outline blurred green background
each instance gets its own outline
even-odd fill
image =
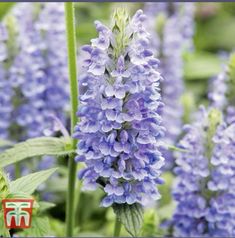
[[[185,99],[186,103],[191,104],[194,100],[197,105],[201,103],[206,103],[206,97],[208,85],[208,81],[211,77],[215,76],[221,71],[221,67],[223,63],[224,55],[228,54],[234,50],[235,46],[235,3],[197,3],[195,18],[196,22],[195,27],[195,35],[194,40],[195,46],[192,52],[185,54],[184,75],[185,75],[186,91]],[[116,7],[124,6],[132,12],[139,8],[143,7],[143,3],[82,3],[76,3],[76,26],[78,46],[89,43],[91,38],[95,37],[97,33],[93,24],[96,19],[108,24],[111,14]],[[79,206],[77,209],[78,219],[80,226],[80,236],[85,234],[90,236],[98,236],[97,232],[108,235],[112,234],[114,220],[114,216],[111,209],[106,210],[98,207],[97,206],[102,195],[99,190],[94,194],[82,194],[80,204],[85,204],[85,207]],[[162,201],[166,202],[164,210],[158,212],[158,217],[150,211],[146,213],[143,235],[152,234],[152,230],[156,228],[155,224],[159,223],[159,219],[163,219],[168,216],[167,209],[169,210],[169,214],[172,209],[168,203],[170,191],[165,185],[161,192],[164,198]],[[57,201],[58,206],[50,210],[51,217],[61,218],[61,220],[51,218],[50,222],[52,229],[56,231],[55,236],[63,236],[64,228],[62,221],[64,216],[64,200],[61,201]],[[0,5],[0,20],[8,13],[15,3],[8,3],[2,2]],[[62,180],[57,182],[60,186],[51,185],[52,189],[61,191],[61,198],[64,197],[66,189],[66,181]],[[173,177],[166,173],[165,177],[169,185]],[[88,235],[87,231],[90,231]]]

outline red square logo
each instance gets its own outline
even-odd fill
[[[30,228],[31,224],[33,205],[34,199],[4,199],[3,198],[2,203],[4,214],[4,220],[6,228],[10,229],[13,228],[21,228],[25,229],[26,228]]]

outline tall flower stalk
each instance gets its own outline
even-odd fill
[[[235,158],[234,140],[235,130],[235,123],[228,125],[222,120],[221,113],[216,109],[210,109],[209,112],[202,108],[200,115],[200,120],[187,127],[187,132],[180,142],[180,145],[186,152],[179,153],[176,160],[177,166],[175,170],[177,177],[177,183],[173,190],[173,196],[177,202],[177,206],[172,219],[171,223],[174,236],[181,237],[230,237],[235,235],[235,226],[234,219],[235,215],[234,208],[234,200],[235,196],[234,189],[234,184],[235,168],[234,164]]]
[[[82,46],[83,56],[83,67],[79,81],[80,97],[80,103],[77,115],[81,118],[76,127],[74,135],[78,140],[76,161],[86,163],[86,168],[79,172],[79,178],[83,179],[84,189],[93,191],[99,187],[104,191],[104,197],[100,206],[107,207],[119,205],[143,205],[161,198],[156,185],[162,182],[160,176],[164,160],[159,150],[159,143],[164,131],[161,125],[161,118],[158,113],[158,109],[161,104],[161,97],[159,87],[160,74],[158,70],[158,62],[150,48],[150,40],[144,24],[146,17],[140,9],[131,19],[125,10],[119,9],[114,14],[112,28],[106,26],[97,21],[94,23],[99,34],[98,38],[91,40],[91,45]],[[119,235],[120,225],[118,219],[116,223],[115,235]]]
[[[12,14],[15,19],[17,26],[17,33],[15,37],[18,47],[17,51],[10,68],[9,81],[16,94],[13,99],[15,108],[13,116],[12,123],[15,127],[11,130],[17,133],[11,137],[16,140],[22,140],[43,135],[51,135],[55,132],[53,116],[66,123],[66,115],[69,103],[69,85],[67,75],[66,43],[64,21],[64,13],[63,4],[47,3],[38,3],[34,4],[28,3],[21,3],[13,9]]]
[[[77,123],[77,117],[76,113],[78,106],[78,94],[77,71],[76,47],[75,29],[74,12],[74,7],[72,2],[65,3],[66,22],[67,44],[68,55],[69,75],[70,84],[71,106],[71,134],[73,134],[74,128]],[[66,236],[70,237],[73,236],[74,225],[75,217],[75,208],[74,204],[75,198],[76,171],[77,165],[74,159],[74,155],[71,155],[69,159],[69,169],[68,188],[66,204],[67,205],[66,210]],[[73,149],[76,149],[77,140],[74,138],[72,138],[72,145]]]
[[[11,87],[6,79],[8,76],[8,68],[5,63],[8,58],[8,50],[6,46],[6,42],[8,39],[8,35],[6,27],[2,24],[0,24],[0,91],[6,93],[0,93],[0,138],[7,139],[9,138],[9,130],[11,123],[11,116],[10,116],[13,110],[13,106],[12,105],[11,100],[13,93],[13,91]]]
[[[14,6],[4,19],[0,27],[0,90],[7,92],[0,96],[0,136],[11,141],[20,141],[34,137],[46,135],[55,135],[61,129],[59,125],[61,120],[66,125],[69,108],[69,87],[67,67],[66,40],[64,18],[64,8],[63,3],[19,3]],[[11,175],[17,177],[21,174],[28,173],[30,169],[49,168],[56,160],[52,157],[45,156],[41,161],[34,163],[16,163],[14,172],[12,168],[7,168]],[[4,115],[1,114],[4,110]]]
[[[160,112],[166,129],[165,142],[168,144],[175,144],[180,136],[181,132],[183,112],[183,107],[180,101],[185,89],[183,74],[183,69],[184,65],[183,56],[184,52],[192,48],[193,44],[194,22],[193,23],[194,11],[194,7],[193,3],[160,2],[162,3],[146,3],[145,7],[146,12],[149,17],[147,26],[152,35],[151,43],[154,51],[160,60],[160,71],[163,75],[163,79],[160,84],[162,92],[162,100],[165,106]],[[163,154],[166,159],[166,168],[170,169],[174,164],[173,152],[163,149]]]
[[[235,85],[235,53],[233,53],[230,57],[228,62],[226,66],[224,64],[222,72],[216,77],[212,79],[209,86],[210,86],[210,91],[209,89],[208,97],[210,102],[210,106],[215,107],[224,112],[226,119],[226,120],[229,124],[235,121]]]

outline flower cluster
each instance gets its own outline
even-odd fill
[[[150,16],[149,21],[153,24],[149,24],[152,28],[151,32],[155,35],[152,41],[154,41],[153,46],[156,47],[161,61],[161,65],[160,70],[163,76],[163,80],[161,84],[163,102],[166,106],[160,111],[163,118],[165,128],[167,128],[165,139],[167,144],[174,144],[179,136],[181,132],[183,108],[180,102],[181,97],[184,91],[183,68],[183,50],[192,48],[193,44],[192,40],[194,29],[193,19],[194,13],[194,5],[191,3],[147,3],[146,10]],[[173,161],[171,152],[163,150],[165,158],[166,156],[167,167],[171,167]],[[156,25],[156,18],[161,16],[164,18],[158,24],[162,25],[156,36],[156,31],[157,27],[152,25]]]
[[[0,93],[0,138],[4,138],[7,139],[8,137],[8,130],[11,124],[11,117],[10,115],[13,109],[11,101],[11,98],[13,93],[12,89],[8,83],[6,79],[8,72],[5,63],[6,59],[7,61],[8,54],[7,50],[6,43],[8,37],[6,27],[2,24],[0,24]]]
[[[18,141],[34,137],[54,134],[59,129],[57,121],[59,120],[66,124],[69,101],[69,83],[67,69],[67,57],[64,14],[64,7],[62,3],[18,3],[9,13],[0,27],[0,133],[0,137],[11,140]],[[33,165],[32,164],[21,163],[21,174],[29,173],[29,168],[36,167],[45,169],[50,167],[56,161],[50,157],[44,157],[39,163]],[[9,167],[7,171],[14,177],[14,168]]]
[[[226,83],[227,79],[226,67],[224,67],[221,73],[216,77],[212,79],[211,80],[209,85],[210,89],[209,87],[208,99],[210,100],[210,104],[211,106],[219,109],[219,110],[223,110],[226,105],[227,101],[226,96],[227,87]]]
[[[96,28],[99,34],[98,38],[91,40],[91,45],[87,45],[82,48],[83,54],[83,76],[79,79],[80,87],[80,104],[77,115],[81,118],[75,129],[74,137],[78,139],[76,162],[85,162],[86,168],[80,171],[79,175],[80,179],[84,179],[84,188],[94,190],[98,185],[102,186],[106,194],[101,206],[107,207],[115,203],[126,203],[130,204],[137,203],[145,204],[160,197],[156,184],[161,183],[160,174],[164,160],[158,148],[159,140],[163,134],[163,129],[161,125],[161,119],[158,113],[158,109],[161,104],[161,97],[159,91],[159,81],[161,76],[158,71],[158,60],[154,57],[150,47],[149,36],[144,27],[145,16],[139,9],[130,21],[125,11],[120,11],[114,15],[114,25],[111,30],[99,22],[95,22]]]
[[[48,3],[44,4],[39,4],[23,3],[16,6],[12,13],[16,20],[18,32],[17,39],[18,47],[18,51],[9,70],[9,81],[11,86],[15,92],[15,96],[19,100],[18,105],[14,105],[15,109],[13,117],[14,123],[20,127],[22,132],[19,139],[23,139],[33,137],[40,136],[44,134],[51,134],[54,132],[52,116],[56,116],[65,122],[69,99],[69,88],[67,76],[66,43],[65,34],[64,13],[63,4]]]
[[[235,137],[235,123],[228,126],[225,122],[219,122],[221,117],[219,111],[212,109],[208,112],[202,108],[200,115],[200,120],[192,125],[186,127],[187,131],[185,137],[180,141],[180,145],[185,151],[178,154],[176,162],[178,166],[175,170],[177,177],[177,183],[173,190],[173,196],[177,202],[177,206],[172,219],[172,226],[175,237],[230,237],[235,235],[235,221],[234,223],[235,213],[234,209],[235,203],[235,162]]]
[[[234,95],[235,91],[234,85],[235,73],[235,54],[232,54],[231,56],[228,64],[224,66],[222,71],[218,76],[214,78],[210,81],[208,97],[210,101],[210,105],[217,108],[222,111],[226,114],[226,120],[229,124],[235,121],[235,105],[234,107],[235,99]]]

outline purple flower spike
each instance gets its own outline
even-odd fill
[[[18,32],[17,43],[19,47],[9,70],[9,83],[17,93],[16,98],[20,94],[22,99],[20,104],[15,109],[12,118],[14,118],[12,123],[16,123],[21,129],[23,133],[16,139],[19,140],[45,135],[51,135],[55,133],[54,120],[53,122],[52,115],[66,124],[67,114],[69,106],[69,85],[67,75],[67,63],[66,44],[64,18],[64,9],[63,4],[47,3],[40,3],[37,5],[29,3],[21,3],[13,8],[12,13],[16,21]],[[35,10],[38,6],[39,10],[37,15]]]
[[[149,36],[143,24],[146,18],[140,9],[130,22],[127,18],[120,16],[115,20],[115,27],[111,30],[96,21],[96,26],[100,37],[91,41],[93,45],[83,47],[88,57],[83,58],[83,71],[79,81],[80,89],[80,102],[78,113],[80,120],[75,129],[74,137],[79,139],[77,147],[77,161],[85,162],[86,168],[79,173],[79,178],[84,179],[84,189],[95,188],[100,184],[106,195],[100,205],[108,207],[115,203],[125,203],[129,204],[138,203],[145,205],[147,201],[160,199],[156,184],[161,183],[159,178],[164,161],[158,147],[158,142],[164,131],[161,125],[161,119],[158,113],[158,108],[161,103],[161,99],[159,91],[159,81],[161,77],[158,71],[158,60],[154,58],[149,45]],[[107,40],[110,44],[107,49],[99,42],[103,42],[103,33]],[[97,52],[96,58],[92,57],[93,52]]]
[[[222,72],[221,72],[215,77],[210,80],[208,97],[210,101],[210,105],[211,107],[215,107],[224,112],[226,118],[226,122],[229,124],[235,122],[235,116],[234,95],[234,80],[235,64],[234,66],[235,53],[232,53],[229,60],[227,55],[225,56],[228,61],[228,64],[223,66]]]
[[[20,3],[15,5],[9,13],[10,17],[6,17],[0,25],[0,125],[0,137],[14,141],[21,141],[33,137],[53,135],[62,128],[55,122],[55,118],[61,124],[66,125],[68,109],[69,109],[69,85],[67,67],[67,58],[66,39],[64,19],[64,7],[62,3]],[[51,157],[44,157],[36,169],[45,169],[51,166],[56,161]],[[28,170],[23,162],[24,170],[28,172]],[[65,128],[61,129],[67,134]]]
[[[211,112],[204,111],[200,113],[200,121],[196,122],[189,127],[185,135],[179,145],[186,151],[178,153],[176,162],[178,167],[176,167],[175,171],[177,175],[177,182],[173,190],[173,196],[177,203],[177,206],[172,219],[170,223],[173,229],[173,236],[180,237],[235,237],[235,192],[235,185],[234,181],[235,173],[235,123],[228,125],[222,122],[214,128],[213,135],[207,133],[211,133],[211,125],[218,117],[210,118]]]
[[[5,41],[7,40],[7,32],[6,27],[2,24],[0,24],[0,92],[1,90],[0,97],[0,138],[4,139],[8,139],[9,135],[8,131],[11,125],[11,114],[13,110],[13,106],[11,100],[13,93],[13,91],[11,87],[7,81],[8,74],[8,70],[6,68],[4,64],[4,61],[8,59],[8,54],[6,45]]]
[[[149,16],[147,24],[152,36],[151,41],[152,48],[155,50],[155,54],[159,55],[161,62],[160,67],[160,71],[163,75],[163,79],[160,86],[162,91],[162,100],[165,106],[158,112],[161,114],[166,130],[165,140],[167,144],[175,144],[180,135],[182,124],[183,108],[180,101],[181,97],[184,92],[183,63],[183,54],[185,50],[193,49],[194,17],[194,3],[180,3],[176,2],[172,3],[166,2],[162,3],[158,2],[159,3],[146,3],[145,8],[148,16]],[[173,153],[162,149],[163,155],[166,159],[166,169],[171,169],[174,164],[174,158]]]

